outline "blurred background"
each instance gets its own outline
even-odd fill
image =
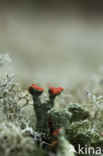
[[[44,83],[55,83],[59,85],[65,86],[74,84],[78,82],[84,81],[88,76],[94,73],[103,73],[103,0],[70,0],[66,1],[46,0],[1,0],[0,3],[0,54],[9,53],[13,61],[13,69],[19,79],[27,83],[37,82]]]

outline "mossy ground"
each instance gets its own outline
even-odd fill
[[[60,156],[60,153],[65,153],[65,155],[63,156],[67,156],[65,152],[63,147],[66,146],[68,139],[73,145],[77,145],[79,140],[81,144],[88,143],[88,145],[92,145],[95,147],[98,145],[103,146],[102,136],[103,134],[103,83],[102,77],[98,75],[96,79],[93,78],[93,80],[89,79],[82,83],[75,85],[74,88],[68,89],[68,86],[64,92],[56,98],[54,107],[49,113],[49,114],[57,127],[55,128],[60,128],[61,124],[66,130],[65,135],[66,133],[65,139],[61,137],[63,139],[57,139],[63,141],[63,146],[58,144],[58,149],[56,155]],[[50,155],[50,150],[49,152],[43,151],[41,147],[37,147],[36,141],[40,137],[38,132],[35,131],[36,123],[36,116],[33,107],[33,103],[32,96],[29,94],[28,89],[24,89],[24,84],[21,84],[16,78],[16,77],[9,73],[7,74],[4,73],[1,77],[0,82],[0,155],[5,156],[30,156]],[[48,93],[46,93],[41,95],[41,101],[43,102],[48,100]],[[47,86],[44,84],[40,84],[43,85],[45,90],[47,90]],[[1,69],[3,65],[1,61]],[[69,147],[69,141],[67,146]]]

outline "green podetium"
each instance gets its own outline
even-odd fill
[[[44,131],[44,133],[48,131],[48,111],[52,109],[50,108],[53,108],[55,99],[57,95],[59,95],[63,90],[63,88],[61,87],[56,88],[54,87],[50,87],[48,91],[49,93],[49,100],[47,102],[43,103],[42,103],[40,99],[40,95],[44,92],[44,89],[37,86],[38,85],[33,84],[30,88],[29,86],[29,91],[33,97],[34,105],[33,104],[36,115],[37,120],[36,125],[36,131],[41,132],[39,133],[43,133]]]

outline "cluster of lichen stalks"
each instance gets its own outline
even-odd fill
[[[83,148],[85,145],[89,147],[96,147],[94,148],[98,147],[96,146],[103,147],[103,138],[100,134],[100,133],[93,130],[92,126],[89,121],[88,118],[90,119],[90,115],[89,115],[88,111],[87,111],[79,105],[77,104],[71,104],[65,108],[63,109],[57,109],[54,107],[54,103],[56,96],[58,96],[63,90],[63,88],[61,87],[56,88],[54,87],[50,87],[48,91],[49,93],[49,99],[47,102],[43,103],[42,103],[40,99],[40,95],[44,92],[44,89],[39,87],[35,85],[32,85],[29,89],[30,94],[33,96],[34,106],[33,104],[36,115],[36,120],[37,118],[36,125],[36,131],[40,133],[41,135],[42,142],[45,142],[44,147],[46,150],[50,149],[54,151],[52,152],[56,152],[58,144],[59,144],[58,140],[60,139],[58,137],[62,127],[64,130],[64,134],[66,139],[75,147],[76,151],[78,150],[78,144],[80,144]],[[39,145],[39,142],[36,143]],[[50,145],[50,147],[48,146],[46,145]]]

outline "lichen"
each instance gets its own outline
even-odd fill
[[[67,141],[65,141],[64,137],[57,137],[61,127],[64,128],[65,135],[68,141],[68,144],[69,146],[69,141],[75,148],[78,152],[78,147],[79,143],[83,148],[86,145],[90,146],[89,147],[93,145],[94,147],[98,144],[100,143],[102,146],[102,141],[99,133],[94,130],[93,130],[91,122],[89,121],[90,119],[90,115],[88,111],[83,108],[83,107],[76,103],[77,104],[71,104],[68,106],[62,109],[57,109],[59,108],[54,107],[54,102],[55,98],[58,94],[55,96],[52,94],[50,94],[50,89],[49,92],[49,100],[45,103],[41,103],[40,96],[44,90],[39,90],[32,87],[30,87],[28,91],[32,94],[34,102],[34,109],[36,113],[37,120],[37,124],[36,129],[38,132],[46,134],[44,138],[40,137],[45,140],[54,147],[53,150],[55,153],[58,146],[59,149],[60,144],[61,146],[60,142],[67,142]],[[66,152],[66,150],[64,150],[60,152],[62,153],[62,154]],[[40,87],[35,87],[38,88]],[[52,105],[51,103],[52,100]],[[62,145],[61,148],[62,150]]]
[[[15,154],[18,156],[52,156],[68,156],[68,152],[70,156],[74,156],[75,152],[69,153],[71,149],[78,152],[78,143],[84,148],[86,144],[89,147],[101,147],[103,150],[103,122],[102,124],[103,116],[103,103],[102,88],[98,91],[94,83],[93,83],[92,87],[84,92],[82,84],[76,86],[73,91],[69,89],[69,93],[67,92],[59,96],[64,89],[61,87],[55,87],[49,86],[48,93],[45,97],[44,88],[39,87],[35,84],[29,87],[29,92],[22,88],[22,84],[17,80],[13,73],[8,71],[0,75],[0,155],[5,156],[15,156]],[[0,55],[0,72],[6,69],[11,61],[8,55]],[[89,88],[91,85],[84,84]],[[79,155],[77,152],[75,155]]]
[[[34,140],[31,138],[23,135],[22,130],[17,126],[11,123],[4,123],[0,125],[0,155],[5,156],[14,156],[16,153],[16,156],[22,156],[25,152],[25,156],[29,156],[29,153],[33,153],[34,149]]]
[[[87,119],[89,116],[89,112],[85,110],[82,106],[76,103],[77,104],[70,104],[67,108],[68,111],[72,113],[71,120],[70,118],[71,123],[74,122],[81,121]]]
[[[40,95],[42,94],[44,90],[39,87],[35,85],[31,85],[33,86],[29,87],[29,92],[32,94],[33,98],[34,104],[33,104],[36,115],[37,120],[36,125],[36,131],[40,132],[41,133],[47,132],[48,128],[48,118],[49,120],[48,115],[48,111],[52,109],[54,105],[54,101],[56,97],[56,96],[60,94],[61,90],[58,92],[57,91],[54,95],[54,91],[52,94],[51,89],[51,88],[48,90],[49,94],[49,100],[47,102],[43,103],[42,103],[40,99]],[[57,90],[57,88],[53,88],[56,90]]]

